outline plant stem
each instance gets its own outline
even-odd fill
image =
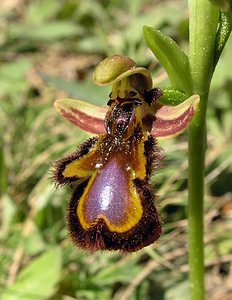
[[[204,163],[205,157],[206,135],[205,117],[207,100],[208,94],[201,95],[201,101],[205,103],[204,108],[201,104],[201,109],[195,119],[190,126],[189,131],[189,170],[188,191],[189,195],[188,210],[189,240],[189,249],[190,285],[192,300],[204,300],[204,255],[203,232],[204,228],[203,219],[204,184]]]
[[[218,9],[212,6],[208,0],[189,0],[189,20],[190,38],[189,57],[191,73],[192,77],[193,93],[199,94],[201,98],[199,109],[189,128],[189,177],[188,186],[189,196],[188,213],[189,235],[189,250],[190,284],[191,300],[204,300],[204,245],[203,241],[204,223],[203,225],[204,176],[205,151],[206,147],[206,116],[209,88],[213,72],[215,38],[218,21]]]

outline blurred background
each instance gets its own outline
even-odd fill
[[[95,66],[105,57],[114,54],[123,54],[131,57],[141,66],[146,67],[152,72],[155,86],[161,87],[169,85],[167,75],[146,46],[142,33],[142,25],[150,25],[173,37],[187,52],[188,48],[188,16],[187,1],[179,0],[172,1],[140,0],[127,1],[121,0],[100,1],[82,0],[1,0],[0,5],[0,194],[0,298],[6,300],[76,300],[135,300],[139,299],[158,300],[188,300],[187,226],[187,132],[177,138],[160,142],[166,156],[163,166],[152,178],[152,183],[158,195],[157,205],[163,221],[163,235],[156,243],[134,254],[126,255],[110,252],[88,254],[73,247],[67,235],[66,220],[66,209],[71,193],[68,188],[56,190],[50,178],[52,162],[62,156],[75,150],[77,145],[89,136],[62,118],[53,108],[54,99],[68,96],[105,106],[110,90],[94,86],[91,77]],[[210,96],[207,120],[208,134],[208,146],[206,158],[205,195],[205,240],[207,300],[232,300],[232,165],[232,147],[231,143],[232,129],[232,39],[230,38],[215,73]]]

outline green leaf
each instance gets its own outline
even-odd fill
[[[27,80],[25,78],[28,71],[31,66],[31,64],[30,60],[23,58],[16,60],[16,59],[6,63],[1,63],[0,74],[0,96],[4,95],[5,93],[8,94],[17,94],[17,98],[19,92],[25,91],[29,84]]]
[[[28,255],[36,255],[40,253],[45,250],[46,245],[42,238],[42,235],[38,228],[34,225],[33,230],[30,235],[25,237],[23,241],[23,244],[25,252]]]
[[[1,238],[7,236],[11,227],[11,223],[14,216],[16,212],[17,208],[16,204],[15,203],[11,197],[7,193],[3,193],[5,194],[1,195],[1,206],[2,210],[1,215],[1,223],[0,236]]]
[[[20,40],[23,36],[24,41],[29,41],[27,40],[34,41],[48,42],[50,43],[61,39],[65,39],[76,36],[82,34],[83,30],[75,24],[70,22],[60,21],[53,21],[48,23],[38,24],[34,24],[30,26],[26,25],[19,26],[15,24],[10,27],[9,32],[10,39],[16,39]]]
[[[28,7],[26,11],[25,22],[28,26],[32,25],[33,24],[39,24],[45,23],[48,19],[48,21],[54,17],[57,13],[59,9],[59,2],[55,0],[51,0],[49,1],[33,1],[29,3],[28,2]]]
[[[191,78],[189,62],[187,55],[183,52],[181,48],[176,44],[174,40],[167,36],[166,36],[158,30],[153,29],[153,28],[148,26],[144,26],[144,36],[147,43],[149,47],[160,62],[166,70],[169,76],[172,85],[176,88],[183,91],[187,94],[191,94],[192,87],[191,82]]]
[[[133,261],[128,261],[128,262],[122,265],[116,266],[113,264],[106,267],[98,272],[94,277],[94,283],[97,285],[102,284],[106,285],[110,285],[116,282],[130,282],[130,276],[135,277],[137,273],[138,274],[139,271],[139,267],[133,264]]]
[[[1,300],[35,300],[33,299],[42,300],[47,299],[54,293],[55,286],[58,282],[60,278],[61,272],[61,252],[59,248],[52,248],[31,262],[22,270],[17,278],[15,283],[4,292],[1,296]]]
[[[215,43],[214,62],[214,66],[215,68],[222,52],[231,33],[232,29],[232,13],[229,9],[229,11],[221,11],[220,13],[219,24],[216,36]]]
[[[3,143],[4,142],[0,141],[0,195],[5,192],[7,191],[8,183],[7,167],[5,161],[5,155],[4,150]]]

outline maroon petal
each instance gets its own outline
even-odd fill
[[[199,95],[192,95],[192,96],[180,104],[176,106],[171,106],[163,105],[157,102],[155,104],[156,113],[155,114],[155,118],[153,122],[151,133],[154,136],[158,138],[169,138],[177,135],[183,132],[188,126],[190,122],[195,114],[197,110],[200,99]]]
[[[107,107],[101,107],[79,100],[69,99],[59,99],[55,101],[54,105],[57,111],[65,118],[76,126],[87,132],[94,134],[100,134],[105,132],[104,121],[105,115],[107,111]]]

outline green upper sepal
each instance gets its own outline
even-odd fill
[[[96,84],[101,86],[108,85],[113,85],[125,78],[131,77],[137,86],[142,86],[144,90],[150,90],[152,87],[152,78],[150,72],[146,69],[142,67],[138,67],[134,61],[127,56],[119,55],[115,55],[105,59],[97,66],[93,75],[93,79]]]

